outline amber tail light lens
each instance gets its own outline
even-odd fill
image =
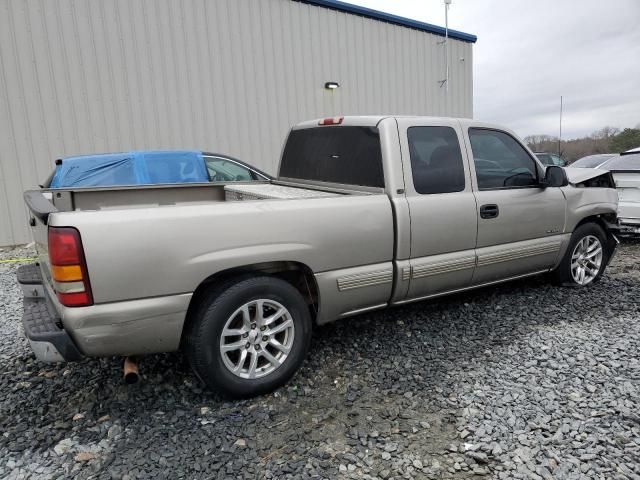
[[[48,246],[53,284],[57,297],[62,305],[70,307],[88,306],[93,304],[93,300],[86,263],[79,232],[74,227],[48,227]]]

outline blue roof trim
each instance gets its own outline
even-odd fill
[[[373,19],[384,21],[398,25],[407,27],[431,33],[438,35],[445,36],[445,28],[440,26],[422,22],[356,5],[336,0],[294,0],[300,2],[328,8],[358,15]],[[449,29],[448,33],[449,37],[471,43],[477,42],[477,36],[455,30]]]

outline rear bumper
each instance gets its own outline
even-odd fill
[[[38,359],[46,362],[75,361],[85,356],[95,357],[139,355],[174,351],[179,349],[183,326],[192,294],[183,294],[93,305],[86,307],[66,307],[60,304],[51,289],[42,279],[39,265],[27,265],[19,269],[17,276],[24,293],[24,307],[23,324],[25,332]]]
[[[22,288],[24,293],[22,322],[25,334],[37,358],[42,361],[49,362],[78,361],[83,357],[72,338],[63,327],[61,320],[56,314],[46,291],[43,287],[39,266],[35,264],[22,266],[18,269],[17,278]]]
[[[139,355],[175,351],[179,349],[182,332],[187,310],[192,296],[191,293],[101,304],[85,307],[69,308],[56,304],[61,315],[63,325],[71,334],[78,347],[85,355],[93,357]]]

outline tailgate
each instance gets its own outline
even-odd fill
[[[51,193],[37,190],[33,190],[24,192],[24,199],[30,213],[30,222],[32,233],[35,243],[39,263],[41,268],[43,281],[51,283],[50,269],[48,251],[48,219],[50,214],[58,211],[50,199]]]

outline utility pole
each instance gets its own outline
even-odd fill
[[[561,149],[562,129],[562,123],[563,103],[563,98],[561,95],[560,100],[560,112],[559,129],[558,150],[558,156],[561,156]]]
[[[446,66],[445,87],[445,91],[448,92],[449,78],[449,69],[448,46],[448,11],[452,0],[444,0],[445,8],[445,56]]]
[[[445,40],[441,42],[438,42],[438,44],[444,44],[445,70],[445,79],[438,81],[440,87],[445,86],[445,92],[448,92],[449,70],[448,45],[448,10],[452,0],[444,0],[445,10]]]

